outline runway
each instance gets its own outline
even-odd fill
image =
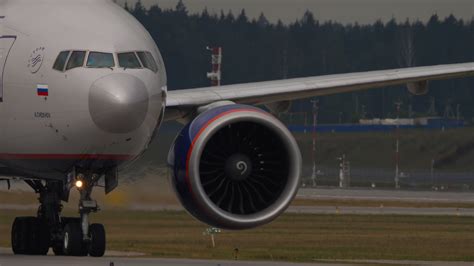
[[[253,265],[258,266],[342,266],[355,265],[359,266],[364,265],[409,265],[460,266],[473,266],[472,262],[457,262],[435,261],[406,261],[384,260],[339,260],[316,261],[313,263],[295,263],[266,261],[208,260],[174,259],[152,258],[107,257],[97,258],[86,257],[46,256],[15,256],[4,252],[0,252],[0,266],[62,266],[64,265],[73,266],[157,266],[161,265],[168,266],[249,266]]]
[[[322,199],[336,199],[373,200],[411,201],[412,202],[451,202],[474,203],[474,192],[469,192],[422,191],[402,190],[393,190],[371,189],[356,189],[352,188],[350,189],[328,188],[301,188],[298,192],[297,198]]]
[[[427,191],[411,191],[389,190],[353,189],[340,189],[320,188],[316,189],[310,188],[304,188],[299,190],[297,197],[301,199],[328,200],[354,200],[383,201],[412,202],[454,203],[474,203],[474,193],[470,192],[449,192]],[[374,207],[333,206],[297,206],[293,205],[288,208],[286,212],[291,213],[324,214],[359,214],[364,215],[368,214],[373,215],[441,215],[464,216],[474,216],[474,208],[434,207],[388,207],[381,205]],[[179,210],[183,210],[181,206],[170,205],[144,204],[134,204],[129,206],[130,210],[148,211]]]
[[[289,263],[268,261],[270,262],[243,261],[205,260],[177,259],[152,258],[134,257],[124,257],[131,254],[119,252],[106,252],[106,256],[101,258],[81,257],[51,256],[53,255],[43,256],[13,256],[9,248],[0,248],[0,266],[61,266],[65,265],[72,266],[81,266],[85,265],[90,266],[151,266],[160,265],[183,266],[191,265],[202,266],[247,266],[251,265],[262,266],[296,266],[319,265],[323,266],[346,265],[351,265],[351,263],[334,263],[328,262],[309,264]]]
[[[427,191],[410,191],[388,190],[354,189],[304,188],[299,190],[297,197],[301,199],[328,200],[352,200],[385,201],[411,202],[456,203],[474,203],[474,193],[470,192],[449,192]],[[474,216],[474,208],[434,207],[388,207],[381,205],[374,207],[336,206],[298,206],[292,205],[287,210],[288,213],[327,214],[351,214],[392,215],[441,215],[464,216]],[[185,209],[181,205],[169,204],[131,203],[122,208],[134,211],[181,211]],[[0,204],[0,210],[37,210],[37,204]]]
[[[287,209],[288,213],[322,214],[347,214],[370,215],[431,215],[466,216],[474,216],[474,209],[470,208],[441,208],[437,207],[433,208],[420,208],[398,207],[350,207],[328,206],[292,206]]]
[[[370,215],[436,215],[459,216],[474,216],[474,208],[452,208],[432,207],[428,208],[412,207],[386,207],[382,205],[377,207],[363,207],[341,206],[291,206],[285,211],[288,213],[317,214],[347,214]],[[167,205],[155,205],[137,204],[132,206],[128,209],[135,211],[178,211],[183,210],[181,206]],[[2,207],[0,204],[0,210]]]
[[[221,261],[199,260],[177,259],[166,259],[144,258],[120,258],[114,257],[94,258],[86,257],[82,258],[74,257],[58,257],[50,256],[44,257],[10,256],[0,255],[0,266],[26,266],[30,265],[39,266],[61,266],[65,265],[72,266],[81,266],[85,265],[90,266],[150,266],[162,265],[183,266],[193,265],[200,266],[209,266],[213,265],[220,266],[238,266],[245,265],[268,266],[272,265],[279,266],[294,266],[317,265],[325,265],[329,266],[338,265],[348,265],[346,264],[334,264],[330,263],[306,264],[279,263],[275,262],[254,262],[250,261],[246,262],[232,261]]]

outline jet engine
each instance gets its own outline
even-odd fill
[[[188,212],[201,221],[215,227],[226,229],[248,229],[271,222],[286,209],[296,194],[300,182],[301,156],[297,143],[286,127],[272,115],[257,108],[244,105],[231,104],[212,108],[200,114],[182,129],[170,150],[168,161],[172,170],[171,181],[179,199]]]
[[[424,95],[428,93],[429,90],[428,81],[426,80],[422,81],[421,81],[409,83],[407,85],[408,91],[412,94],[416,96]]]

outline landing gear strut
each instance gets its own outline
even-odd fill
[[[61,200],[68,201],[70,186],[66,185],[61,181],[49,181],[43,182],[36,180],[25,180],[39,195],[40,206],[38,210],[37,217],[17,217],[13,224],[11,233],[12,249],[14,254],[35,255],[46,255],[51,246],[55,255],[84,256],[89,255],[95,257],[99,257],[103,256],[106,248],[106,234],[103,224],[89,224],[89,214],[92,212],[97,212],[99,208],[95,200],[91,198],[92,189],[100,177],[94,174],[88,175],[79,174],[76,179],[81,182],[81,187],[78,187],[80,193],[79,208],[80,218],[61,217],[62,206]]]
[[[87,176],[80,174],[77,181],[82,183],[78,187],[80,193],[79,208],[80,218],[76,221],[71,221],[65,226],[63,234],[63,250],[66,255],[79,256],[85,256],[88,254],[94,257],[100,257],[104,255],[106,244],[106,238],[104,226],[101,224],[89,224],[89,214],[92,212],[97,212],[99,208],[96,201],[91,198],[92,189],[94,185],[98,180],[100,176],[93,174],[89,179]]]

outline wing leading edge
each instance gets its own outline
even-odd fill
[[[397,69],[321,76],[251,83],[191,89],[169,91],[166,105],[169,111],[165,120],[178,119],[185,116],[197,107],[220,101],[232,101],[237,103],[257,105],[289,100],[334,94],[402,84],[413,84],[426,81],[457,78],[474,76],[474,63],[468,63]]]

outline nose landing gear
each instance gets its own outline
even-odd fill
[[[62,254],[72,256],[87,256],[88,254],[93,257],[99,257],[103,256],[105,251],[106,245],[106,238],[105,229],[102,224],[91,224],[88,228],[88,239],[84,241],[82,227],[79,219],[76,221],[70,221],[64,228],[63,240],[62,245]]]
[[[69,196],[69,191],[71,187],[60,181],[49,181],[43,182],[36,180],[24,180],[39,194],[40,208],[39,206],[37,217],[17,217],[12,225],[11,238],[12,249],[14,254],[33,255],[46,255],[51,246],[55,255],[82,256],[87,256],[100,257],[104,255],[106,247],[106,235],[104,226],[101,224],[89,224],[89,213],[100,211],[96,201],[91,198],[92,189],[100,177],[97,175],[79,175],[78,177],[82,184],[80,188],[78,187],[80,193],[79,208],[80,218],[61,217],[62,205],[60,200],[67,201]]]
[[[92,188],[101,176],[93,175],[89,179],[84,175],[79,175],[78,180],[82,184],[78,188],[80,193],[79,208],[80,218],[66,224],[63,231],[63,250],[66,255],[79,256],[85,256],[88,254],[94,257],[100,257],[104,255],[106,247],[106,235],[104,226],[101,224],[89,224],[89,213],[100,211],[96,201],[91,198]]]

